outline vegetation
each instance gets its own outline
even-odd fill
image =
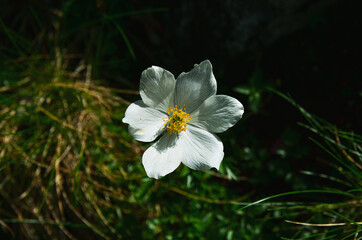
[[[168,9],[160,8],[137,9],[129,2],[108,1],[110,11],[103,10],[102,1],[90,4],[66,0],[59,7],[33,4],[18,6],[8,1],[7,12],[3,11],[0,20],[0,216],[0,239],[253,239],[362,239],[362,136],[351,130],[346,131],[307,111],[289,95],[280,92],[277,85],[265,84],[260,69],[255,71],[246,84],[235,86],[221,86],[225,89],[235,89],[235,93],[245,100],[246,114],[234,128],[220,135],[225,147],[225,156],[219,173],[213,170],[201,172],[182,167],[160,180],[148,179],[141,164],[142,154],[149,145],[133,140],[121,120],[129,103],[138,98],[138,92],[128,86],[136,86],[140,73],[135,77],[132,65],[138,61],[136,46],[126,33],[128,17],[144,14],[159,14]],[[294,122],[278,130],[280,136],[276,141],[265,144],[260,133],[255,135],[251,128],[261,126],[255,120],[271,98],[285,100],[302,118],[298,125]],[[277,114],[272,107],[270,114]]]

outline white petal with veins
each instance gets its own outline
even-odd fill
[[[152,107],[159,110],[163,112],[167,112],[168,107],[172,106],[173,102],[173,94],[176,82],[176,81],[172,73],[162,68],[156,66],[152,66],[142,72],[140,83],[140,94],[143,101],[147,106]]]
[[[179,145],[177,140],[178,136],[174,134],[172,135],[167,133],[161,137],[157,142],[147,149],[143,155],[142,160],[143,165],[148,176],[149,177],[157,179],[166,175],[173,171],[180,165],[181,161],[184,151]]]
[[[242,104],[236,99],[232,97],[224,95],[214,95],[204,101],[199,107],[199,108],[192,113],[191,118],[190,124],[199,127],[208,131],[216,133],[220,133],[225,131],[236,124],[241,118],[244,112],[244,108]]]
[[[182,163],[192,169],[197,170],[206,170],[211,168],[215,168],[218,170],[224,155],[223,149],[223,145],[220,139],[214,134],[198,128],[192,126],[188,126],[187,131],[179,135],[178,143],[183,150]]]
[[[142,100],[139,100],[129,106],[125,112],[125,116],[122,121],[129,124],[129,129],[128,127],[130,133],[136,140],[144,142],[150,142],[156,139],[163,131],[164,122],[163,120],[167,115],[157,110],[152,108],[145,105]]]
[[[213,74],[212,70],[212,66],[209,60],[205,60],[198,65],[196,64],[193,69],[189,72],[180,74],[177,79],[176,82],[174,101],[175,105],[181,107],[185,106],[188,113],[192,113],[196,109],[209,97],[216,94],[217,87],[216,80]]]

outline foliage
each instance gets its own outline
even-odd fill
[[[128,1],[99,1],[85,4],[69,0],[58,6],[31,4],[16,9],[9,1],[9,13],[0,19],[0,65],[0,239],[266,239],[361,239],[362,190],[361,155],[362,136],[352,131],[343,131],[332,124],[306,111],[289,96],[275,90],[267,84],[261,68],[255,71],[247,85],[237,87],[238,91],[248,97],[245,116],[232,130],[220,135],[225,147],[225,157],[219,173],[213,170],[202,172],[193,171],[184,167],[158,181],[147,178],[141,163],[141,155],[148,145],[134,141],[121,121],[128,103],[139,97],[137,91],[123,89],[132,85],[128,79],[133,76],[132,65],[139,61],[136,41],[132,41],[125,17],[143,14],[158,14],[164,8],[138,9]],[[292,123],[277,131],[279,136],[269,141],[265,133],[254,130],[263,124],[255,123],[275,92],[297,108],[305,119],[298,129]]]

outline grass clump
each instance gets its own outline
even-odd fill
[[[361,219],[362,205],[362,136],[353,132],[345,131],[339,129],[334,125],[310,113],[297,103],[288,95],[272,90],[274,92],[292,104],[298,109],[308,123],[298,123],[303,127],[311,131],[315,135],[308,138],[328,154],[325,159],[319,160],[325,165],[323,173],[304,170],[300,173],[313,177],[315,182],[321,182],[318,186],[324,190],[316,190],[312,197],[313,202],[295,203],[294,206],[279,208],[288,211],[286,222],[300,226],[292,238],[284,238],[287,239],[361,239],[362,227]],[[331,196],[323,201],[319,198],[323,198],[323,193],[333,194],[346,196],[344,197]],[[291,193],[292,194],[303,194],[303,191]]]
[[[76,237],[78,231],[70,231],[65,227],[76,228],[89,228],[97,235],[107,238],[111,235],[119,235],[110,220],[121,218],[124,210],[121,206],[126,205],[132,208],[132,204],[125,179],[141,177],[140,168],[126,169],[128,164],[138,159],[137,154],[143,149],[132,142],[121,122],[121,118],[127,102],[107,88],[99,86],[91,79],[89,65],[79,65],[77,71],[69,72],[63,68],[63,59],[56,58],[48,63],[42,62],[42,69],[32,74],[9,72],[9,68],[2,72],[2,77],[13,76],[0,90],[0,154],[1,164],[0,173],[1,185],[0,192],[1,196],[2,226],[9,230],[8,234],[16,238],[19,234],[39,238],[48,235],[53,238],[64,235],[72,239]],[[9,224],[15,222],[22,223],[21,232],[14,232]]]

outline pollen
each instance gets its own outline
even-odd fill
[[[189,122],[191,118],[187,112],[186,111],[185,105],[181,108],[179,109],[176,104],[174,108],[168,108],[168,116],[163,119],[165,121],[164,130],[166,130],[171,134],[178,134],[183,131],[186,131],[187,127],[187,123]]]

